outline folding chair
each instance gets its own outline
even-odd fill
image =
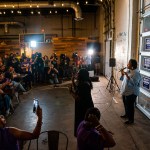
[[[44,148],[46,150],[48,147],[48,150],[60,150],[58,149],[64,150],[62,149],[67,150],[68,146],[68,138],[66,134],[60,131],[50,130],[51,131],[47,131],[41,132],[41,133],[38,139],[37,140],[37,150],[39,149],[39,142],[41,142],[42,148]]]

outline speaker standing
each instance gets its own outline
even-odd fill
[[[133,124],[134,122],[134,105],[136,101],[136,97],[139,95],[139,91],[141,76],[137,68],[137,61],[133,59],[130,59],[127,65],[127,67],[128,71],[126,72],[125,73],[124,69],[125,68],[121,69],[121,76],[120,80],[122,80],[121,91],[122,96],[125,110],[125,114],[121,116],[121,118],[128,119],[125,123],[126,124]]]

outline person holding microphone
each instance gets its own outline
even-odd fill
[[[134,59],[130,59],[127,65],[127,72],[124,71],[125,68],[121,69],[121,76],[120,80],[122,80],[121,91],[121,93],[124,105],[125,111],[125,115],[122,115],[121,118],[128,119],[125,123],[126,124],[133,124],[134,122],[134,107],[136,100],[136,98],[139,94],[139,90],[141,78],[141,76],[137,68],[137,61]]]

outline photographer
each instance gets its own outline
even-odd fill
[[[44,81],[44,61],[42,57],[42,54],[40,53],[36,53],[36,57],[34,61],[35,66],[36,70],[36,74],[35,74],[37,82],[39,82],[43,83]]]
[[[58,69],[58,59],[56,53],[53,53],[50,57],[50,63],[54,65],[54,68]]]
[[[49,80],[50,84],[58,84],[59,82],[57,77],[58,71],[55,67],[54,69],[54,65],[51,64],[51,65],[48,71]]]
[[[3,115],[0,115],[0,149],[3,150],[18,150],[20,149],[19,142],[21,140],[28,140],[35,139],[39,137],[41,131],[42,121],[42,109],[38,106],[37,110],[37,114],[36,112],[38,118],[37,123],[33,131],[31,132],[30,132],[13,127],[6,127],[6,121]]]

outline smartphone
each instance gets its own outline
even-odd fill
[[[33,102],[33,113],[36,113],[37,109],[39,105],[39,100],[38,99],[34,99]]]

